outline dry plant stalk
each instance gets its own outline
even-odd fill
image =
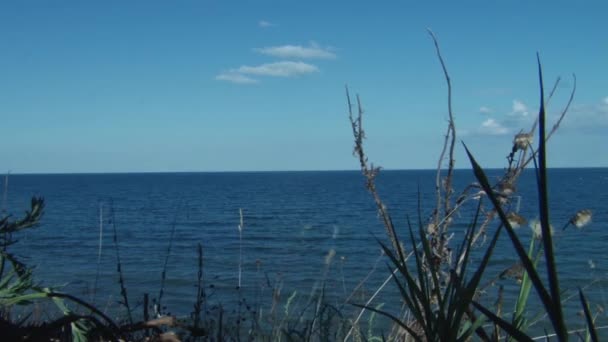
[[[454,204],[451,203],[453,173],[455,164],[454,155],[455,139],[456,135],[454,117],[452,106],[452,83],[435,35],[432,31],[428,30],[434,44],[437,57],[441,65],[447,86],[448,126],[438,164],[436,179],[436,205],[432,219],[428,227],[429,239],[434,248],[433,252],[443,264],[449,267],[451,263],[451,253],[447,245],[449,241],[448,232],[453,216],[465,202],[476,197],[479,193],[469,193],[473,189],[480,189],[476,183],[468,185],[461,193]],[[504,174],[497,181],[495,187],[497,194],[503,201],[504,205],[510,205],[510,199],[516,190],[516,183],[518,178],[529,163],[535,159],[537,152],[532,149],[533,134],[538,123],[538,117],[528,133],[521,132],[515,135],[511,153],[507,156],[508,166]],[[496,210],[492,208],[488,211],[483,210],[486,214],[485,220],[481,223],[480,228],[473,237],[473,245],[477,245],[480,238],[485,236],[487,228],[496,216]],[[574,85],[567,103],[545,140],[547,142],[558,129],[572,102],[576,91],[576,76],[573,75]],[[441,179],[442,166],[446,155],[449,150],[447,174],[445,178]],[[560,81],[558,77],[545,103],[545,107],[554,95]],[[457,269],[459,270],[463,259],[461,254],[458,258]],[[528,156],[528,150],[533,152]],[[443,216],[440,214],[443,208]]]
[[[395,252],[399,251],[403,252],[403,248],[398,244],[393,223],[386,207],[382,201],[376,189],[375,180],[381,168],[374,167],[373,163],[369,163],[363,147],[363,141],[365,138],[365,134],[362,123],[363,113],[364,113],[359,96],[356,96],[357,104],[357,114],[356,119],[353,115],[353,107],[348,89],[346,86],[346,93],[349,115],[355,141],[355,145],[353,153],[358,157],[362,173],[366,179],[366,187],[374,199],[379,215],[383,222],[387,234],[390,239]]]

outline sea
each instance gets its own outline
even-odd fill
[[[139,314],[143,309],[144,294],[148,295],[150,308],[156,304],[158,312],[187,318],[193,311],[200,271],[206,302],[231,308],[244,297],[250,305],[270,310],[275,300],[283,311],[288,300],[294,311],[322,293],[327,301],[354,317],[361,310],[351,304],[356,303],[398,311],[401,304],[395,284],[388,280],[391,268],[388,258],[382,254],[380,242],[390,243],[363,175],[357,171],[142,173],[84,174],[9,174],[1,207],[15,219],[28,210],[32,196],[44,197],[46,207],[40,225],[12,235],[18,241],[7,248],[21,261],[33,268],[36,284],[72,294],[118,316],[124,314],[117,264],[119,260],[130,309]],[[583,325],[577,290],[583,288],[600,323],[606,325],[608,296],[608,168],[548,169],[551,224],[555,227],[555,247],[565,310],[573,328]],[[435,170],[383,170],[377,178],[378,193],[388,210],[406,249],[410,246],[408,222],[416,229],[418,221],[427,222],[435,206]],[[503,310],[510,311],[518,289],[514,279],[495,279],[499,274],[518,260],[507,234],[502,234],[483,281],[489,305],[497,298],[500,286],[504,287]],[[532,168],[521,175],[510,207],[531,222],[538,218],[536,172]],[[450,233],[453,250],[458,247],[480,201],[471,197],[453,217]],[[475,181],[472,171],[463,169],[454,172],[454,198]],[[582,229],[562,228],[581,209],[592,210],[592,222]],[[473,266],[499,222],[491,222],[487,241],[479,240]],[[531,230],[525,224],[517,231],[526,247],[531,239]],[[530,315],[542,319],[544,311],[539,305],[530,305]],[[490,181],[496,181],[504,170],[487,170]]]

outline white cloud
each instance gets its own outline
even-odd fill
[[[456,133],[457,137],[463,137],[471,135],[471,132],[469,130],[465,129],[456,128]]]
[[[320,70],[314,65],[302,62],[282,61],[279,62],[263,64],[256,66],[242,66],[237,69],[230,71],[234,73],[263,76],[284,77],[292,77],[307,74],[318,72]]]
[[[311,42],[309,46],[293,45],[287,45],[268,47],[253,49],[257,52],[266,55],[282,58],[297,58],[306,59],[310,58],[327,59],[333,59],[337,56],[330,49],[324,48],[313,42]]]
[[[606,97],[602,100],[602,101],[604,105],[608,105],[608,96]]]
[[[482,123],[479,132],[483,134],[494,135],[504,135],[509,133],[509,130],[496,121],[495,119],[489,118]]]
[[[528,116],[529,112],[528,107],[521,101],[517,99],[513,100],[512,108],[512,112],[509,114],[511,115]]]
[[[479,108],[479,113],[484,114],[489,114],[493,113],[493,110],[491,108],[484,106],[483,106]]]
[[[604,98],[599,103],[591,104],[582,104],[572,105],[568,113],[566,113],[564,120],[564,127],[572,129],[581,130],[587,132],[600,132],[604,135],[608,124],[608,98]]]
[[[216,76],[215,79],[221,81],[225,81],[238,84],[251,84],[258,83],[258,81],[254,79],[239,73],[233,72],[228,72],[226,73],[222,73]]]
[[[264,20],[260,20],[258,23],[258,26],[262,28],[268,28],[277,26],[277,25],[268,21]]]

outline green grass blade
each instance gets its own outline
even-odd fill
[[[475,215],[473,221],[469,226],[466,233],[461,246],[457,254],[458,260],[462,254],[463,258],[462,265],[460,270],[455,283],[455,288],[457,289],[461,288],[464,282],[470,255],[474,235],[478,220],[481,207],[481,201],[479,201]],[[450,298],[450,304],[448,307],[448,312],[455,312],[454,307],[460,305],[456,299],[458,295],[458,291],[453,291]],[[458,263],[457,266],[458,269]]]
[[[493,204],[505,228],[518,256],[530,278],[551,320],[554,327],[559,326],[559,321],[555,315],[554,304],[549,294],[543,284],[533,264],[508,220],[490,185],[484,172],[465,145],[464,147],[472,165],[475,175],[486,194]]]
[[[370,311],[375,312],[386,317],[390,319],[396,323],[402,328],[408,332],[414,339],[414,340],[422,342],[423,341],[421,337],[412,329],[405,324],[397,317],[385,311],[376,309],[376,308],[369,306],[362,305],[356,304],[352,304],[360,308],[362,308]]]
[[[539,161],[538,186],[539,210],[542,233],[542,238],[546,264],[550,292],[553,303],[554,328],[561,340],[567,340],[567,328],[564,321],[560,297],[559,282],[553,249],[553,245],[549,218],[548,199],[546,165],[545,120],[546,118],[544,104],[544,94],[542,70],[540,59],[537,53],[539,84],[540,82],[540,99],[539,122]]]
[[[458,298],[460,309],[454,320],[454,323],[458,324],[464,314],[464,310],[469,306],[476,292],[478,286],[484,273],[502,230],[502,226],[499,226],[494,235],[479,266],[471,279],[466,286],[467,287],[457,289],[459,292]],[[452,329],[458,329],[458,326],[453,326]]]
[[[421,290],[420,303],[423,307],[424,319],[421,323],[426,331],[431,332],[436,331],[436,327],[435,325],[436,321],[433,316],[432,302],[433,290],[427,279],[427,274],[425,271],[425,267],[420,257],[420,254],[416,244],[412,227],[410,224],[409,228],[410,238],[412,242],[414,257],[416,264],[416,270]],[[421,236],[421,245],[424,245],[427,236]],[[434,270],[427,260],[427,265],[430,269],[430,272],[434,275]],[[424,255],[428,260],[427,254]]]
[[[475,215],[473,221],[470,225],[468,231],[468,236],[465,236],[465,240],[463,242],[463,247],[461,247],[461,251],[457,254],[459,255],[466,251],[466,253],[463,259],[462,266],[462,270],[461,268],[460,272],[463,276],[466,272],[470,255],[470,253],[476,226],[477,228],[479,216],[481,211],[481,206],[482,202],[481,199],[478,203]],[[462,249],[464,247],[466,247],[466,250]]]
[[[401,296],[403,300],[410,310],[415,319],[420,322],[423,322],[425,318],[416,296],[413,291],[411,287],[407,287],[411,290],[409,294],[408,291],[402,283],[397,277],[393,276],[393,278],[399,290]],[[390,267],[388,269],[391,273]]]
[[[523,272],[522,281],[520,287],[520,291],[517,300],[512,322],[516,327],[520,329],[524,328],[524,318],[525,308],[527,304],[532,284],[527,273],[528,272]],[[531,238],[528,255],[531,259],[534,253],[535,240]],[[535,267],[538,260],[537,257],[534,261]]]
[[[440,285],[438,274],[440,269],[435,265],[435,262],[433,256],[434,255],[431,250],[429,242],[423,227],[419,225],[419,234],[420,240],[423,250],[427,265],[429,269],[430,273],[430,277],[432,281],[432,287],[429,287],[429,293],[431,298],[433,294],[437,296],[438,300],[441,300]],[[419,267],[419,273],[424,273],[423,269]],[[413,233],[412,238],[413,240]]]
[[[588,304],[586,299],[582,291],[583,290],[579,288],[579,295],[581,303],[583,307],[584,312],[587,325],[587,330],[592,342],[598,342],[599,340],[593,319],[589,310]]]
[[[425,322],[424,309],[419,307],[420,299],[425,297],[424,296],[408,270],[407,265],[400,263],[391,250],[386,245],[379,241],[378,242],[386,255],[387,255],[393,264],[398,269],[400,274],[404,277],[407,283],[407,291],[395,275],[393,277],[400,291],[402,298],[408,306],[417,320],[421,322]]]
[[[475,318],[473,325],[468,322],[468,324],[465,331],[464,329],[457,339],[457,342],[463,342],[471,340],[471,335],[475,332],[481,340],[489,342],[491,339],[483,329],[483,325],[486,321],[483,315],[482,316]]]
[[[518,329],[510,323],[499,317],[494,314],[494,313],[475,301],[473,301],[472,304],[487,317],[499,326],[508,334],[514,338],[518,341],[523,342],[531,342],[534,340],[523,332]]]

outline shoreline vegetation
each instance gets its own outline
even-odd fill
[[[281,280],[267,280],[267,290],[251,302],[240,290],[242,256],[239,252],[238,279],[234,306],[225,306],[208,295],[214,290],[205,273],[205,246],[199,243],[194,252],[197,277],[192,280],[196,289],[191,312],[181,316],[171,314],[163,305],[169,261],[174,247],[175,217],[164,255],[159,288],[139,298],[132,298],[123,276],[120,237],[115,225],[113,204],[109,202],[109,212],[100,206],[99,255],[102,251],[102,234],[111,234],[113,242],[109,247],[115,255],[118,284],[120,289],[119,314],[108,314],[105,309],[95,305],[95,292],[88,298],[82,298],[50,288],[39,287],[33,278],[32,269],[14,256],[10,250],[20,232],[37,225],[43,217],[46,202],[40,197],[32,198],[30,208],[22,218],[16,219],[4,212],[8,180],[5,176],[3,210],[0,220],[0,336],[9,341],[378,341],[532,341],[537,339],[598,341],[602,326],[596,326],[603,307],[590,305],[582,288],[576,295],[585,326],[575,325],[563,310],[567,299],[560,285],[553,235],[566,229],[583,229],[591,222],[593,213],[585,208],[574,209],[570,220],[553,227],[550,220],[546,156],[547,142],[558,129],[575,95],[576,77],[567,104],[551,127],[546,121],[545,107],[549,105],[560,82],[559,77],[545,97],[540,57],[538,63],[540,106],[537,120],[529,130],[516,133],[501,177],[492,184],[466,144],[458,142],[452,104],[452,82],[436,37],[429,30],[447,87],[448,124],[435,171],[434,204],[430,218],[423,217],[419,189],[418,208],[412,208],[405,227],[395,227],[389,209],[376,189],[376,178],[382,170],[369,161],[365,151],[364,110],[359,96],[352,97],[346,87],[347,109],[354,140],[354,154],[385,232],[369,244],[381,247],[387,268],[369,272],[386,272],[386,280],[365,299],[355,295],[357,288],[338,305],[328,299],[323,281],[306,295],[283,288]],[[539,220],[530,222],[520,215],[516,202],[517,180],[526,168],[536,174]],[[500,235],[506,236],[519,261],[495,276],[486,274]],[[452,188],[455,169],[454,150],[462,147],[466,152],[476,181],[461,189]],[[401,310],[395,311],[375,302],[375,298],[381,291],[394,291],[401,300]],[[475,215],[466,224],[461,241],[455,238],[455,222],[464,218],[458,214],[465,208],[474,208]],[[513,302],[505,300],[503,284],[487,289],[502,278],[513,278],[518,281],[510,283],[518,294]],[[247,222],[241,209],[237,215],[239,251],[242,247],[242,236],[247,233]],[[533,238],[525,246],[515,228],[528,224],[533,228]],[[326,256],[320,272],[324,280],[336,258],[333,249]],[[532,316],[531,303],[543,309],[541,317]],[[109,217],[110,225],[104,228],[102,217]],[[384,327],[380,333],[374,327]]]

